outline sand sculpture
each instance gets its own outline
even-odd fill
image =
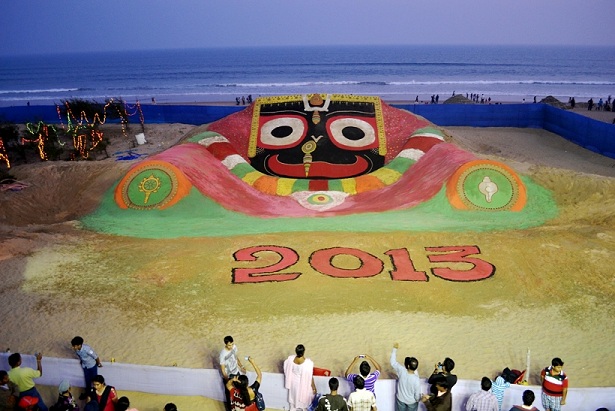
[[[330,217],[328,227],[337,226],[336,217],[353,216],[368,212],[381,214],[398,210],[410,222],[417,206],[422,205],[442,213],[437,218],[446,230],[458,225],[460,220],[480,222],[480,229],[539,225],[550,215],[544,209],[554,207],[543,189],[527,179],[523,180],[506,164],[489,160],[482,160],[450,143],[442,130],[423,118],[385,104],[379,97],[346,95],[313,94],[259,98],[245,109],[210,124],[206,129],[183,142],[132,167],[115,187],[113,196],[115,204],[109,202],[85,223],[94,228],[104,226],[104,220],[117,218],[130,220],[148,218],[134,212],[155,212],[181,219],[184,212],[196,219],[200,212],[232,212],[247,218],[268,219],[318,217]],[[115,233],[140,236],[139,229],[129,232],[128,228]],[[189,233],[176,231],[176,235],[199,236],[198,229]],[[202,227],[203,235],[212,235],[211,227]],[[189,202],[190,212],[179,205]]]

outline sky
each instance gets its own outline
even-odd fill
[[[50,0],[3,0],[0,7],[0,56],[73,52],[191,48],[323,45],[454,45],[458,44],[471,45],[598,45],[615,46],[615,0],[307,0]]]

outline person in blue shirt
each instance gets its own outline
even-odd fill
[[[88,345],[84,343],[84,338],[77,336],[70,341],[73,349],[80,360],[84,373],[86,390],[91,388],[92,381],[95,376],[98,375],[98,368],[103,366],[100,359],[94,350]]]

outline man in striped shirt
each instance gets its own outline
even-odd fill
[[[363,355],[356,356],[348,367],[345,373],[346,379],[351,383],[353,383],[354,379],[358,374],[350,373],[350,372],[358,361],[364,359],[359,366],[360,374],[364,381],[364,385],[367,390],[375,394],[375,384],[379,376],[380,376],[381,368],[377,361],[369,355],[365,354]],[[368,360],[374,364],[375,370],[372,374],[371,368],[368,362],[364,360]]]
[[[561,411],[561,406],[565,405],[568,387],[568,379],[565,373],[562,371],[564,363],[561,359],[556,357],[552,361],[552,365],[546,368],[541,371],[542,389],[542,404],[546,411]]]

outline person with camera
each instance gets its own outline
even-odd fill
[[[381,368],[377,361],[369,355],[365,354],[356,356],[348,367],[345,373],[345,378],[351,383],[353,383],[354,377],[359,374],[351,373],[350,372],[355,365],[359,360],[363,360],[360,364],[359,368],[360,374],[364,378],[365,389],[375,394],[375,384],[381,373]],[[371,367],[369,363],[370,362],[374,365],[375,371],[370,373]]]
[[[433,395],[438,393],[436,386],[436,382],[446,381],[447,389],[449,392],[457,382],[457,376],[451,373],[455,366],[455,362],[450,358],[446,357],[443,362],[437,363],[432,374],[428,379],[428,383],[431,384],[430,391]]]

